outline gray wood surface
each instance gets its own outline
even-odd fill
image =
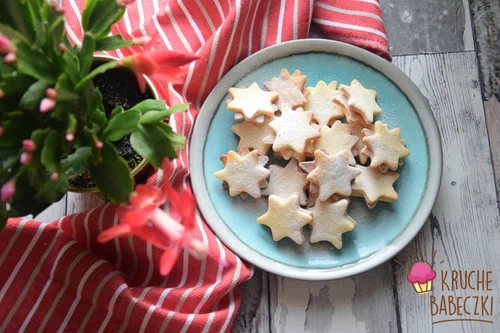
[[[380,0],[381,7],[387,34],[390,44],[390,49],[393,56],[415,54],[465,51],[474,50],[468,0],[384,0]]]

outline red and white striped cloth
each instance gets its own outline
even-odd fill
[[[209,258],[203,262],[193,259],[185,252],[169,276],[161,278],[157,264],[161,253],[150,244],[133,237],[119,239],[103,244],[96,243],[97,233],[117,223],[114,206],[109,204],[89,211],[63,218],[50,224],[12,218],[0,237],[0,332],[230,332],[239,304],[239,285],[251,277],[251,268],[240,260],[217,239],[198,214],[193,234],[209,247]],[[181,149],[171,174],[162,176],[161,170],[149,178],[148,183],[159,183],[162,177],[169,177],[175,188],[191,191],[188,166],[189,139],[201,105],[213,87],[230,68],[247,56],[267,46],[294,39],[307,38],[311,22],[315,22],[327,37],[361,46],[390,60],[388,46],[378,1],[374,0],[212,0],[138,0],[128,7],[123,19],[111,32],[131,39],[160,32],[162,47],[196,52],[201,58],[190,65],[184,85],[175,86],[161,81],[153,82],[168,105],[189,101],[193,103],[187,113],[177,114],[169,121],[176,131],[189,137],[185,149]],[[62,0],[68,22],[66,28],[71,41],[78,44],[82,36],[79,20],[84,0]],[[134,52],[131,47],[107,54],[122,57]],[[217,259],[228,261],[228,267],[221,266]]]

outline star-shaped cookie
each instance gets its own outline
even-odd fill
[[[394,189],[393,185],[399,177],[398,173],[390,171],[386,173],[382,173],[377,169],[356,165],[356,169],[360,170],[361,174],[356,177],[352,185],[352,196],[359,196],[364,198],[366,203],[369,208],[374,208],[378,201],[393,202],[398,200],[398,195]]]
[[[241,114],[246,121],[255,121],[256,118],[260,116],[267,116],[274,117],[274,113],[276,110],[272,103],[278,98],[278,94],[274,92],[267,92],[263,90],[254,82],[247,88],[235,88],[233,87],[229,89],[229,93],[233,98],[227,101],[227,106],[228,110]],[[241,120],[243,119],[239,116],[234,115],[236,120]],[[259,118],[263,120],[262,117]]]
[[[296,193],[286,198],[281,198],[275,195],[271,195],[269,198],[269,204],[268,211],[263,215],[257,218],[257,222],[261,224],[266,225],[271,228],[272,234],[274,241],[278,241],[286,237],[290,238],[299,245],[304,242],[304,236],[302,232],[303,227],[311,222],[312,219],[310,211],[301,208],[299,204],[299,197]]]
[[[363,139],[365,146],[361,152],[371,159],[370,166],[372,168],[386,167],[394,171],[398,168],[401,159],[410,155],[408,149],[404,146],[404,142],[401,138],[401,132],[400,128],[389,130],[388,126],[380,121],[376,121],[373,132],[368,129],[364,129],[362,133],[366,136]],[[384,168],[381,169],[383,172]]]
[[[319,187],[319,200],[324,201],[328,200],[332,195],[336,194],[347,197],[351,195],[352,192],[351,181],[362,172],[349,165],[349,153],[345,150],[335,155],[329,155],[321,150],[316,150],[314,154],[315,160],[311,162],[302,162],[299,164],[302,169],[307,172],[314,166],[314,169],[308,173],[307,180]]]
[[[374,115],[379,115],[382,111],[378,104],[375,102],[376,96],[376,91],[367,89],[363,87],[359,81],[353,80],[350,86],[342,85],[339,86],[339,90],[348,98],[347,104],[349,110],[354,112],[361,116],[361,119],[364,123],[366,125],[373,123],[373,119]]]
[[[287,108],[296,109],[297,107],[301,107],[305,105],[307,101],[304,95],[303,90],[306,81],[306,77],[302,75],[299,70],[296,70],[292,76],[286,69],[283,68],[278,78],[274,78],[270,81],[264,83],[264,86],[267,90],[280,94],[276,102],[278,109],[282,111]]]
[[[237,124],[232,127],[233,132],[240,137],[238,148],[246,147],[250,149],[254,149],[258,151],[260,155],[267,155],[272,143],[264,143],[263,140],[266,137],[273,134],[272,130],[269,126],[270,118],[267,116],[263,124],[261,124],[254,122],[249,122],[245,121]]]
[[[354,166],[356,163],[352,150],[353,148],[360,139],[356,136],[348,134],[344,126],[338,119],[331,128],[327,126],[321,126],[321,136],[314,141],[314,150],[322,149],[331,155],[335,155],[340,152],[346,150],[349,154],[349,164]]]
[[[361,116],[351,110],[348,105],[348,98],[343,94],[339,94],[339,95],[334,96],[333,101],[337,106],[341,108],[345,116],[347,121],[350,125],[352,123],[356,123],[360,122],[364,124],[364,121],[361,120]]]
[[[275,152],[280,151],[283,149],[291,149],[300,155],[305,153],[306,147],[309,141],[320,136],[320,133],[317,127],[311,125],[312,115],[313,117],[312,111],[304,112],[301,107],[296,110],[290,110],[282,113],[281,117],[276,117],[269,124],[275,133],[274,138],[273,149]]]
[[[286,198],[293,194],[299,194],[300,205],[306,205],[307,199],[305,192],[305,190],[309,183],[307,180],[307,175],[300,170],[298,166],[297,160],[293,159],[288,162],[285,168],[278,165],[270,165],[269,169],[271,173],[269,181],[268,187],[262,190],[262,195],[276,195],[282,198]]]
[[[333,102],[334,97],[340,94],[338,90],[336,90],[337,83],[335,80],[328,85],[323,81],[319,80],[315,87],[307,87],[309,94],[307,97],[307,103],[304,107],[304,111],[312,111],[314,115],[312,119],[322,126],[330,125],[333,120],[342,118],[345,116],[342,107]]]
[[[241,155],[232,150],[226,155],[221,155],[221,160],[225,165],[224,169],[217,171],[214,175],[225,182],[229,188],[230,195],[233,196],[246,193],[255,198],[261,197],[261,187],[266,184],[265,179],[269,177],[270,171],[263,167],[268,161],[268,156],[259,156],[257,149],[250,152],[240,152]]]
[[[347,215],[347,210],[349,202],[347,199],[343,199],[336,202],[324,202],[318,199],[313,209],[313,220],[311,223],[312,230],[310,240],[311,243],[316,243],[322,241],[328,241],[339,250],[343,247],[342,238],[342,234],[349,231],[353,230],[357,223],[352,218]]]

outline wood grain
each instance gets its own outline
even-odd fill
[[[86,210],[94,208],[102,204],[106,203],[106,200],[101,193],[78,193],[68,192],[67,195],[68,199],[67,204],[67,214],[70,214],[82,212]]]
[[[49,223],[54,221],[66,215],[67,198],[66,194],[62,199],[57,202],[54,203],[34,218],[36,220],[45,223]]]
[[[491,150],[495,174],[497,193],[497,197],[500,192],[500,145],[498,144],[500,141],[500,94],[500,1],[482,0],[471,0],[471,6],[472,21],[475,34],[476,46],[480,72],[480,80],[482,84],[487,127],[491,146]],[[500,206],[500,198],[498,202]]]
[[[393,56],[414,54],[465,51],[474,50],[468,0],[443,0],[439,1],[431,0],[381,0],[380,3],[387,33],[390,44],[390,49]]]
[[[481,96],[475,52],[460,53],[398,57],[394,59],[394,63],[410,76],[428,98],[440,130],[443,149],[443,177],[439,196],[431,216],[418,236],[404,251],[412,255],[416,251],[418,258],[429,257],[436,251],[435,270],[487,270],[493,272],[492,293],[495,298],[499,298],[500,282],[500,262],[497,257],[500,252],[500,221],[497,208],[492,165]],[[463,322],[432,325],[432,321],[440,320],[439,315],[431,319],[429,298],[415,293],[411,285],[404,280],[409,266],[402,267],[394,263],[394,268],[403,273],[396,280],[404,284],[396,288],[402,332],[500,332],[500,317],[497,310],[492,319],[494,324]],[[449,295],[436,285],[433,292],[433,296]],[[398,261],[406,264],[410,261],[402,251],[397,257]],[[471,291],[458,290],[451,294],[464,297],[470,295]]]

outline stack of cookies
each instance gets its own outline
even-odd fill
[[[376,101],[376,91],[367,89],[357,80],[353,80],[349,86],[341,84],[338,88],[335,81],[328,84],[320,80],[315,87],[306,87],[306,77],[297,69],[292,75],[284,68],[279,76],[263,84],[267,91],[260,88],[258,83],[253,83],[247,88],[230,88],[229,93],[233,98],[227,101],[227,109],[235,113],[234,118],[238,123],[231,128],[240,139],[236,152],[232,150],[220,156],[225,168],[215,173],[232,196],[240,195],[244,199],[249,195],[255,198],[269,196],[268,211],[256,220],[270,228],[275,242],[288,237],[300,245],[306,241],[302,229],[309,224],[311,228],[310,242],[328,241],[338,249],[342,249],[342,234],[355,228],[356,223],[347,213],[350,196],[363,197],[368,207],[373,209],[378,201],[393,202],[399,198],[393,186],[399,175],[395,172],[409,154],[399,128],[391,129],[379,120],[374,123],[374,116],[380,115],[382,111]],[[276,158],[288,161],[285,167],[274,164],[268,166],[270,149]]]

